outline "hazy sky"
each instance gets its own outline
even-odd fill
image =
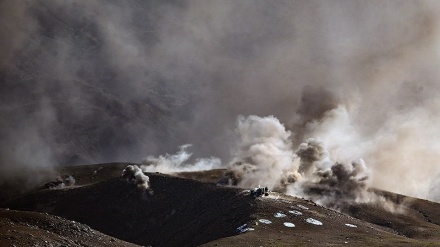
[[[363,1],[359,0],[283,1],[121,1],[11,1],[0,2],[0,69],[19,78],[21,83],[31,82],[44,93],[54,85],[58,85],[70,95],[75,95],[75,89],[68,81],[83,81],[121,99],[140,102],[153,101],[173,119],[178,137],[163,147],[144,146],[120,158],[135,157],[131,162],[155,152],[174,152],[179,145],[192,142],[195,155],[201,157],[217,156],[227,163],[229,159],[234,126],[238,115],[275,116],[292,132],[294,145],[298,145],[308,137],[319,137],[325,144],[334,160],[345,162],[362,158],[373,171],[373,186],[397,192],[426,197],[430,188],[440,173],[440,130],[437,123],[440,119],[439,84],[439,28],[440,6],[437,1]],[[23,131],[14,129],[9,131],[8,140],[25,152],[39,155],[20,163],[55,163],[51,149],[45,150],[55,139],[42,138],[41,127],[52,126],[60,120],[50,109],[58,107],[49,101],[38,100],[35,121]],[[151,136],[153,142],[170,141]],[[32,143],[21,141],[31,135]],[[47,81],[55,81],[49,87]],[[132,137],[145,138],[150,135]]]

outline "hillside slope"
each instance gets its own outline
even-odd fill
[[[413,198],[403,201],[402,196],[388,193],[390,203],[400,203],[404,209],[393,213],[384,207],[364,204],[360,205],[353,205],[351,212],[340,213],[320,206],[310,201],[273,192],[267,197],[255,198],[251,196],[248,190],[218,186],[210,181],[222,174],[222,170],[216,170],[196,173],[199,178],[204,178],[206,183],[154,173],[149,174],[152,193],[140,191],[133,185],[120,178],[121,169],[128,164],[114,163],[89,166],[63,167],[60,174],[74,174],[78,184],[62,189],[49,189],[37,190],[18,197],[2,205],[14,209],[44,212],[80,222],[111,236],[130,242],[142,245],[163,246],[253,246],[257,245],[270,246],[336,246],[348,243],[357,245],[386,246],[416,246],[424,245],[437,246],[440,239],[439,213],[439,204]],[[196,176],[194,172],[187,176]]]
[[[73,221],[66,220],[60,217],[39,213],[0,209],[0,241],[3,246],[125,246],[137,246],[103,234],[97,231],[92,229],[86,225]]]

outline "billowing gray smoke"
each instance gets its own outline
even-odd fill
[[[255,116],[244,117],[240,116],[237,121],[236,133],[238,142],[235,151],[233,151],[233,158],[229,166],[229,172],[225,175],[230,179],[229,184],[236,185],[243,187],[254,187],[259,185],[263,185],[273,189],[279,186],[284,178],[285,174],[292,170],[293,160],[293,152],[290,139],[291,133],[285,129],[283,125],[275,117],[271,116],[263,118]]]
[[[195,160],[195,163],[191,164],[186,162],[191,158],[192,154],[186,150],[192,145],[187,144],[179,147],[179,151],[175,154],[170,154],[160,155],[159,157],[149,156],[145,158],[142,162],[141,169],[145,172],[156,172],[169,173],[182,172],[199,171],[215,169],[221,167],[221,163],[220,159],[212,157],[210,158],[200,158]]]
[[[323,172],[329,171],[330,167],[333,165],[328,152],[320,141],[315,139],[310,139],[306,142],[301,144],[296,152],[300,159],[300,163],[299,170],[300,173],[308,176],[309,175],[316,172],[316,170]]]
[[[73,186],[76,182],[76,181],[73,176],[69,175],[62,175],[64,176],[59,176],[53,181],[51,181],[45,184],[44,188],[55,189],[61,189],[66,187],[67,186]]]
[[[330,154],[321,140],[311,138],[299,145],[297,151],[293,149],[291,132],[286,130],[279,120],[272,116],[266,117],[249,116],[249,117],[238,117],[236,131],[238,139],[237,149],[225,175],[225,183],[242,187],[266,186],[270,189],[279,191],[313,200],[323,205],[339,209],[345,205],[357,202],[374,202],[377,198],[366,190],[370,187],[369,172],[365,163],[362,159],[345,164],[331,160]]]
[[[195,157],[218,157],[228,162],[231,158],[229,143],[235,138],[230,130],[238,115],[273,116],[283,122],[291,134],[292,149],[280,143],[269,145],[269,151],[281,153],[282,160],[274,169],[280,174],[288,165],[288,154],[309,138],[319,138],[332,160],[347,164],[362,157],[371,169],[371,186],[420,197],[433,198],[430,190],[436,183],[436,175],[440,173],[439,159],[440,130],[437,125],[440,120],[439,82],[440,2],[431,0],[410,1],[314,0],[286,0],[276,1],[248,0],[200,1],[196,0],[166,1],[151,0],[141,1],[3,0],[0,4],[0,103],[0,185],[12,177],[22,176],[30,182],[32,168],[62,164],[80,164],[117,161],[139,161],[147,154],[155,156],[172,152],[176,145],[192,143]],[[257,159],[250,154],[262,146],[255,142],[251,151],[241,146],[233,152],[233,158],[249,167],[245,172],[258,174],[254,165],[265,160],[274,161],[264,155]],[[287,184],[300,176],[294,172],[281,179]],[[298,158],[291,162],[302,172],[307,166],[300,167]]]
[[[369,176],[369,171],[365,163],[362,159],[347,164],[335,162],[330,159],[328,152],[320,141],[315,139],[310,139],[302,143],[296,152],[300,160],[299,172],[303,178],[287,188],[287,193],[311,199],[325,206],[340,209],[346,204],[365,202],[374,202],[379,199],[374,194],[367,191],[370,185]]]
[[[149,181],[149,177],[143,173],[143,171],[136,165],[129,165],[123,170],[122,177],[126,179],[129,183],[136,185],[136,187],[140,190],[145,191],[149,189],[150,188]]]

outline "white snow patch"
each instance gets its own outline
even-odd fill
[[[302,208],[300,209],[308,210],[309,208],[300,204],[297,204],[297,207]]]
[[[273,217],[279,218],[286,217],[286,215],[282,213],[277,213],[273,215],[275,216]]]
[[[284,226],[289,227],[295,227],[295,224],[288,222],[284,222],[284,224],[283,222]]]
[[[259,219],[259,222],[266,224],[271,224],[272,222],[272,221],[265,219]]]
[[[307,218],[306,221],[308,223],[316,225],[323,225],[323,223],[315,219],[311,218]]]
[[[349,223],[345,224],[348,228],[349,227],[355,228],[358,226],[351,224],[347,224]]]
[[[303,214],[302,212],[296,210],[292,210],[288,212],[296,216],[299,216]]]
[[[249,231],[253,231],[254,229],[255,228],[251,228],[246,225],[248,224],[245,224],[237,228],[237,232],[238,230],[241,234],[242,233]]]

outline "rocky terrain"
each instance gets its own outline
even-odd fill
[[[290,246],[340,246],[348,244],[359,246],[436,246],[440,238],[440,229],[439,204],[427,201],[379,191],[396,206],[400,205],[402,210],[393,212],[381,206],[365,204],[352,205],[350,212],[342,213],[322,207],[310,201],[271,191],[270,196],[256,197],[250,196],[249,190],[216,185],[216,181],[223,176],[224,170],[184,173],[173,176],[156,173],[149,173],[151,191],[141,191],[121,177],[121,171],[129,164],[119,163],[65,167],[58,170],[59,175],[68,174],[76,178],[75,185],[58,188],[40,188],[10,199],[2,204],[1,217],[1,238],[11,245],[21,246],[32,245],[51,246],[110,245],[121,246],[130,243],[146,246]]]
[[[0,241],[3,246],[136,246],[136,245],[128,243],[101,233],[92,229],[86,225],[77,222],[64,219],[60,217],[41,213],[18,211],[6,209],[0,209]]]

